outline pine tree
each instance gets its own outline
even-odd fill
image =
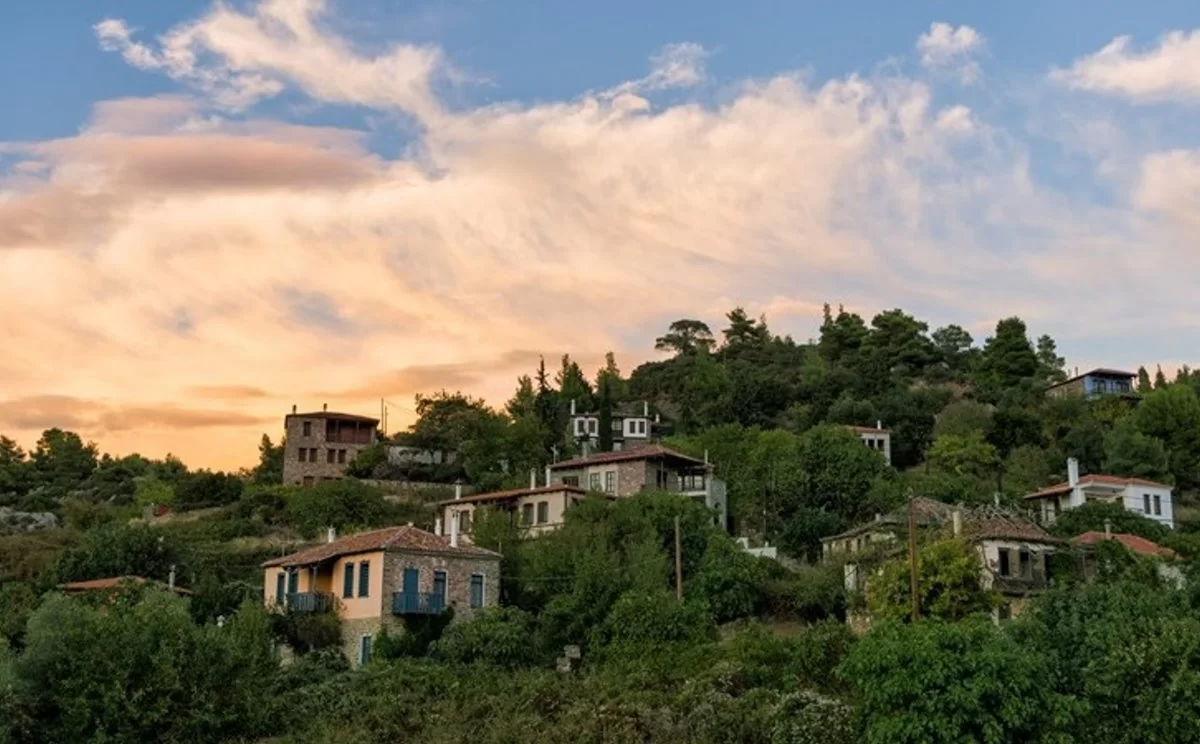
[[[1137,372],[1137,392],[1144,394],[1148,392],[1152,389],[1152,384],[1150,376],[1147,370],[1144,366],[1140,366]]]
[[[1065,381],[1067,376],[1064,370],[1065,359],[1057,355],[1056,342],[1048,335],[1043,335],[1037,339],[1037,349],[1036,354],[1039,367],[1039,375],[1044,382],[1052,384]]]
[[[1160,364],[1158,365],[1156,371],[1154,383],[1155,389],[1165,388],[1168,384]]]

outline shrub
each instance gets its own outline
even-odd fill
[[[767,579],[767,569],[764,565],[764,560],[746,553],[726,535],[714,532],[710,536],[696,576],[689,584],[689,589],[707,602],[717,623],[753,615],[759,603],[762,588]]]
[[[287,497],[284,518],[307,538],[315,537],[331,525],[341,531],[385,525],[390,515],[390,510],[380,490],[354,480],[343,479],[322,482],[313,486],[291,490]]]
[[[483,609],[470,620],[450,627],[432,647],[436,655],[458,663],[484,663],[509,668],[525,666],[533,663],[536,658],[536,649],[533,616],[519,609],[507,607]]]
[[[593,631],[592,646],[597,647],[609,646],[614,653],[636,655],[644,648],[672,644],[694,644],[715,638],[716,628],[708,606],[701,600],[678,601],[666,591],[648,592],[631,591],[621,595],[613,605],[605,621]]]

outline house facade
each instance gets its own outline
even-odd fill
[[[439,507],[441,515],[435,533],[448,534],[453,529],[465,536],[471,535],[476,510],[483,508],[499,509],[509,513],[518,523],[532,534],[539,534],[562,526],[566,509],[586,496],[586,491],[581,488],[556,484],[538,487],[535,483],[529,488],[462,496],[460,487],[455,498],[440,502]]]
[[[286,438],[284,448],[283,483],[289,485],[311,485],[318,482],[343,477],[347,466],[360,451],[376,442],[379,419],[325,410],[309,413],[297,413],[294,405],[292,413],[285,417]]]
[[[1170,528],[1174,528],[1174,513],[1171,486],[1143,479],[1096,474],[1080,475],[1077,459],[1071,458],[1068,462],[1068,480],[1025,496],[1026,501],[1032,505],[1043,523],[1051,525],[1063,511],[1080,506],[1091,501],[1109,502],[1122,504],[1127,510],[1158,522]]]
[[[708,462],[687,456],[658,444],[649,444],[642,447],[611,452],[605,452],[553,464],[549,468],[552,485],[566,486],[606,495],[615,498],[626,498],[644,491],[662,491],[682,494],[715,511],[717,524],[727,530],[727,503],[725,482],[714,476],[714,468]]]
[[[1046,388],[1045,394],[1051,397],[1081,396],[1089,399],[1105,395],[1134,396],[1134,381],[1137,374],[1113,369],[1098,368],[1066,380]]]
[[[891,466],[891,435],[890,431],[882,427],[882,422],[877,422],[876,427],[854,426],[846,427],[856,434],[868,448],[875,450],[881,453],[887,463]]]
[[[499,554],[460,542],[455,532],[448,539],[408,525],[349,535],[339,539],[331,533],[327,542],[264,563],[264,601],[269,608],[297,612],[335,612],[340,620],[343,651],[356,666],[370,660],[373,641],[385,628],[394,633],[404,632],[404,618],[437,615],[452,607],[455,622],[468,619],[479,609],[499,604]]]
[[[654,441],[660,424],[658,416],[651,417],[648,403],[644,403],[618,406],[612,413],[611,421],[613,451],[621,451],[644,446]],[[571,400],[568,434],[588,452],[596,451],[599,441],[600,416],[598,412],[584,412],[577,409],[576,402]]]

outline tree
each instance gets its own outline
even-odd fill
[[[33,477],[32,467],[24,451],[15,441],[0,435],[0,499],[6,495],[17,496],[23,495],[30,488]]]
[[[995,335],[987,340],[981,355],[976,376],[976,386],[985,400],[998,401],[1003,392],[1035,378],[1039,370],[1039,360],[1026,334],[1026,327],[1023,321],[1015,316],[1001,320],[997,325]]]
[[[1159,481],[1167,481],[1172,479],[1168,455],[1162,440],[1146,435],[1139,431],[1132,417],[1128,417],[1119,421],[1104,439],[1104,471],[1108,474],[1140,478]]]
[[[537,407],[537,395],[534,390],[532,378],[528,375],[521,375],[518,379],[517,388],[512,398],[506,403],[505,410],[511,418],[515,419],[524,416],[536,416],[538,412]]]
[[[943,362],[954,377],[958,378],[970,371],[977,350],[973,348],[974,341],[969,332],[957,325],[948,325],[934,331],[930,336],[935,349],[939,354]]]
[[[880,626],[855,645],[836,673],[852,687],[860,701],[867,744],[958,744],[962,742],[1013,743],[1052,741],[1046,734],[1057,713],[1057,701],[1048,692],[1044,683],[1046,670],[1038,655],[1024,648],[984,619],[958,623],[924,621],[911,626],[892,622]]]
[[[899,309],[893,309],[878,314],[872,319],[870,332],[864,344],[866,350],[877,353],[881,356],[881,365],[888,374],[898,374],[904,377],[918,376],[937,359],[937,352],[932,341],[926,336],[929,326]]]
[[[578,363],[570,359],[569,355],[563,355],[562,360],[562,366],[556,377],[559,391],[559,397],[562,405],[567,406],[574,400],[578,411],[593,411],[593,390]]]
[[[919,600],[921,616],[946,620],[960,620],[974,615],[989,614],[999,603],[999,597],[994,591],[984,588],[982,581],[983,568],[975,551],[961,539],[938,539],[920,547],[918,555]],[[911,606],[910,560],[906,556],[887,562],[878,577],[872,579],[868,600],[872,616],[884,620],[905,620],[910,618]]]
[[[856,314],[846,312],[839,306],[837,316],[832,316],[828,303],[824,308],[824,319],[821,327],[818,348],[822,356],[829,362],[838,362],[857,353],[866,341],[870,333],[863,319]]]
[[[655,350],[671,352],[678,356],[711,351],[715,342],[712,332],[707,324],[701,321],[692,319],[680,319],[671,323],[666,334],[656,339]]]
[[[1122,503],[1088,502],[1075,508],[1063,511],[1055,520],[1050,529],[1056,535],[1068,538],[1077,536],[1090,531],[1105,532],[1108,527],[1115,533],[1133,534],[1157,542],[1163,540],[1169,533],[1169,529],[1158,522],[1126,509]]]
[[[1039,380],[1047,384],[1051,384],[1065,381],[1067,377],[1065,370],[1065,359],[1057,354],[1056,342],[1048,335],[1042,335],[1037,340],[1036,356],[1037,356]]]
[[[201,470],[187,475],[176,488],[174,502],[175,506],[181,510],[198,509],[232,504],[241,498],[244,488],[244,482],[234,474]]]
[[[1162,440],[1166,449],[1171,473],[1178,488],[1189,489],[1200,483],[1200,400],[1192,386],[1173,384],[1153,391],[1143,397],[1136,410],[1135,420],[1138,430],[1145,434]]]
[[[596,388],[598,396],[602,381],[607,381],[610,397],[614,402],[624,400],[628,392],[628,384],[622,377],[613,352],[609,351],[605,355],[605,364],[596,374]]]
[[[609,375],[601,374],[598,380],[599,395],[598,436],[598,450],[602,452],[613,451],[613,394],[612,390],[613,384]]]
[[[1154,382],[1154,388],[1157,389],[1165,388],[1168,384],[1165,375],[1162,370],[1161,365],[1156,366],[1156,372]]]
[[[991,432],[993,411],[991,407],[974,401],[966,400],[956,400],[947,405],[937,416],[934,431],[935,437],[946,435],[959,436],[968,436],[974,433],[979,433],[986,437]]]
[[[96,468],[98,464],[98,453],[96,445],[92,443],[85,444],[78,434],[55,428],[43,431],[31,456],[31,460],[37,485],[45,488],[54,496],[60,498],[73,490],[79,489]]]
[[[1150,376],[1144,365],[1139,367],[1137,373],[1137,393],[1144,394],[1150,392],[1153,388]]]
[[[928,462],[933,466],[945,472],[960,475],[970,475],[977,478],[986,478],[993,477],[1000,462],[1000,457],[995,447],[984,439],[980,432],[973,432],[965,436],[943,435],[935,440],[928,454]]]
[[[65,551],[59,558],[54,572],[58,582],[66,582],[126,576],[137,576],[164,582],[168,579],[172,566],[176,567],[179,582],[186,585],[190,581],[187,568],[190,558],[184,546],[170,536],[145,526],[131,526],[113,523],[89,530],[78,545]]]
[[[264,433],[260,441],[259,448],[260,457],[258,465],[253,469],[251,476],[252,482],[261,485],[274,485],[283,483],[283,470],[284,452],[286,444],[286,437],[282,439],[279,445],[275,446],[268,435]]]
[[[821,426],[803,434],[797,463],[803,475],[800,487],[796,492],[779,494],[781,517],[786,521],[801,507],[824,510],[838,515],[851,522],[870,514],[871,506],[868,498],[874,481],[886,471],[886,464],[879,453],[864,446],[856,435],[841,427]]]
[[[286,520],[298,529],[307,539],[322,534],[330,526],[342,532],[386,525],[391,512],[380,490],[355,480],[341,479],[321,482],[312,486],[295,489],[286,502]]]
[[[537,646],[529,641],[534,635],[535,624],[533,616],[522,610],[512,607],[495,607],[481,610],[469,621],[451,625],[433,646],[434,654],[459,663],[484,663],[510,669],[532,665],[537,659]]]

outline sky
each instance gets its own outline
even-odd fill
[[[277,438],[292,405],[374,415],[386,398],[392,431],[408,424],[415,394],[459,389],[500,405],[543,353],[552,366],[567,352],[592,371],[610,349],[625,372],[655,356],[653,341],[674,318],[700,318],[717,329],[738,304],[800,341],[817,336],[823,302],[870,316],[899,306],[931,325],[964,325],[981,344],[999,319],[1014,315],[1055,338],[1069,368],[1195,365],[1200,340],[1200,128],[1200,9],[1194,1],[1065,3],[927,2],[789,3],[769,0],[589,3],[363,0],[95,0],[85,3],[14,3],[0,15],[0,432],[30,447],[45,427],[71,428],[111,453],[176,454],[194,467],[250,466],[262,432]]]

